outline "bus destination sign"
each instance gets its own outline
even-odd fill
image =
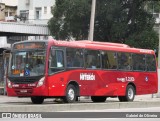
[[[28,43],[23,43],[15,44],[13,48],[18,50],[25,49],[45,49],[45,43],[41,42],[30,42]]]

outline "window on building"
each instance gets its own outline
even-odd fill
[[[24,11],[20,11],[20,15],[21,19],[23,19],[28,20],[29,16],[29,11],[27,10],[22,10]]]
[[[154,56],[152,55],[146,55],[146,71],[156,71],[156,61]]]
[[[41,13],[42,9],[40,8],[36,8],[35,12],[36,12],[35,20],[36,19],[41,19]]]
[[[138,71],[145,71],[145,55],[143,54],[132,54],[133,68],[133,70]]]
[[[108,51],[101,51],[102,61],[102,68],[105,69],[117,69],[117,56],[116,52]]]
[[[80,68],[84,67],[83,54],[83,50],[82,49],[72,48],[67,48],[66,51],[66,61],[67,65],[65,66],[70,67],[76,67],[74,68],[78,67],[82,67]]]
[[[89,68],[96,69],[101,67],[100,58],[100,51],[92,50],[85,50],[85,64],[86,68]]]
[[[5,12],[5,17],[8,17],[8,12]]]
[[[9,12],[9,16],[13,16],[13,12]]]
[[[44,14],[47,14],[47,7],[44,7]]]

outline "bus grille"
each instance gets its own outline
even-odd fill
[[[35,83],[35,82],[40,80],[43,76],[37,76],[35,77],[8,77],[11,82],[15,84],[22,84]]]

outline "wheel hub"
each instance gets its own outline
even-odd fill
[[[134,95],[134,93],[132,89],[130,87],[128,90],[128,95],[129,99],[132,99]]]
[[[73,89],[69,89],[68,94],[69,99],[72,100],[74,99],[75,95],[75,93]]]

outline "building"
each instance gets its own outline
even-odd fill
[[[48,20],[52,17],[51,9],[54,4],[55,4],[55,0],[18,0],[18,8],[17,13],[19,20],[22,20],[20,21],[36,24],[47,24]]]
[[[158,34],[159,32],[160,27],[159,29],[160,26],[160,13],[153,13],[153,17],[155,18],[155,22],[154,29]]]
[[[15,17],[17,14],[17,6],[13,6],[5,5],[5,21],[15,21]]]
[[[28,29],[29,25],[31,29],[32,26],[32,30],[31,31],[35,33],[35,29],[36,31],[39,26],[47,25],[48,21],[52,16],[51,11],[52,6],[55,4],[55,0],[0,0],[0,21],[9,21],[9,25],[11,21],[12,22],[14,22],[10,24],[17,24],[17,26],[25,26],[23,27],[19,27],[21,30],[21,28],[24,30]],[[5,87],[6,73],[9,57],[9,50],[10,44],[7,44],[8,39],[9,40],[14,41],[20,40],[18,41],[29,40],[37,40],[41,39],[42,40],[50,38],[51,36],[46,35],[40,36],[35,35],[31,36],[23,35],[22,36],[18,35],[14,36],[10,35],[12,36],[2,37],[0,35],[0,43],[1,41],[0,48],[0,91],[1,93],[1,89]],[[37,30],[43,31],[43,29],[39,29]],[[16,28],[12,28],[16,30],[18,29]],[[34,25],[37,24],[39,25]]]
[[[0,2],[0,21],[4,21],[5,19],[5,4]]]
[[[13,1],[9,0],[0,0],[0,21],[15,21],[15,18],[14,18],[17,14],[17,7],[16,0],[11,0]],[[14,1],[14,5],[13,3]]]

